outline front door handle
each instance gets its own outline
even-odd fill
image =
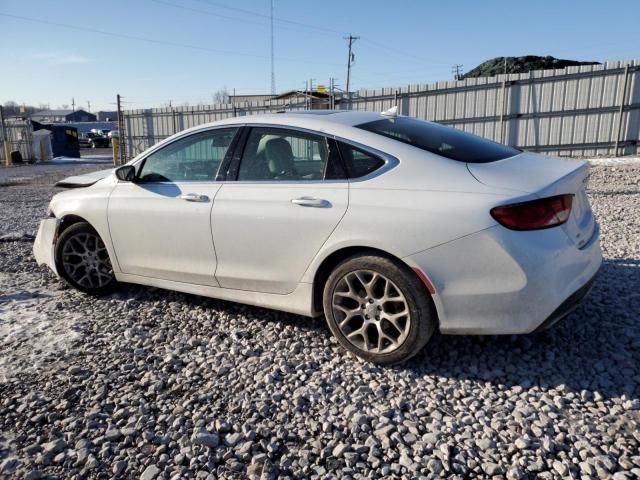
[[[186,194],[181,194],[179,198],[186,201],[191,202],[199,202],[204,203],[209,202],[209,197],[205,195],[203,195],[192,193],[184,193]]]
[[[299,197],[291,200],[291,203],[297,205],[308,207],[323,208],[330,208],[332,205],[328,200],[311,197]]]

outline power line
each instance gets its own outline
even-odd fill
[[[233,7],[215,2],[210,0],[196,0],[205,4],[225,9],[259,17],[270,19],[270,15],[237,7]],[[278,17],[274,17],[275,21],[312,29],[333,33],[339,35],[344,35],[344,32],[329,28],[286,19]]]
[[[4,13],[0,13],[0,16],[10,18],[31,22],[49,25],[109,36],[157,44],[189,49],[212,52],[227,55],[233,55],[257,58],[268,59],[269,56],[244,52],[231,51],[169,41],[144,37],[121,33],[113,32],[64,23],[23,16]],[[342,65],[337,63],[319,62],[282,57],[278,57],[278,60],[288,62],[302,63],[337,66]]]

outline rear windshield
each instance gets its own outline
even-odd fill
[[[444,157],[459,161],[473,163],[486,163],[510,157],[518,154],[521,150],[499,144],[494,142],[447,126],[406,117],[398,117],[378,120],[355,126],[356,127],[394,139]]]

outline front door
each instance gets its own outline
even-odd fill
[[[343,217],[348,205],[348,182],[343,179],[330,180],[341,176],[335,174],[339,160],[338,154],[325,137],[294,130],[269,127],[253,127],[249,133],[237,171],[237,181],[225,181],[217,195],[212,212],[213,237],[218,261],[216,277],[221,287],[270,293],[285,294],[294,290],[312,260]]]
[[[218,285],[215,279],[216,255],[212,239],[211,221],[211,209],[221,184],[215,181],[217,171],[228,150],[234,136],[237,132],[237,128],[223,128],[193,134],[175,141],[152,153],[137,165],[136,178],[134,182],[118,182],[109,199],[108,210],[109,229],[120,269],[124,273],[188,283],[212,286]]]

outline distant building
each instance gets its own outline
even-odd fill
[[[252,102],[262,102],[270,99],[276,97],[276,95],[266,94],[258,94],[254,95],[229,95],[226,103],[231,103]]]
[[[97,113],[97,120],[102,122],[111,121],[116,121],[117,119],[117,112],[115,111],[100,111],[98,112]]]
[[[45,110],[33,113],[30,118],[38,122],[52,123],[67,122],[93,122],[97,120],[97,116],[81,109],[77,110],[57,109],[59,110]]]

